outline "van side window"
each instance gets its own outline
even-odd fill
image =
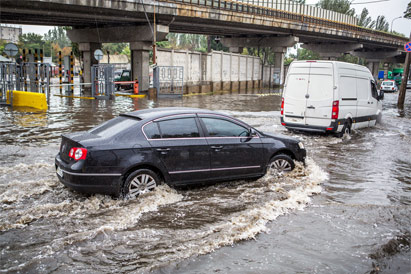
[[[371,82],[371,94],[373,98],[377,99],[378,95],[377,89],[375,83],[373,81],[369,81]]]

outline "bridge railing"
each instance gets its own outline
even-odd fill
[[[361,34],[367,33],[371,35],[376,35],[379,37],[383,37],[398,41],[399,36],[358,26],[358,18],[340,13],[308,5],[301,4],[288,0],[166,0],[158,2],[183,3],[209,7],[217,9],[244,13],[277,18],[293,21],[310,25],[315,25],[344,30],[356,31],[361,32]],[[151,0],[141,0],[144,2],[151,2]]]
[[[187,3],[234,11],[265,15],[281,15],[282,14],[287,17],[297,16],[311,18],[322,19],[343,24],[356,25],[358,21],[358,18],[340,13],[316,7],[309,5],[299,4],[293,1],[287,0],[172,0],[169,2],[176,2]],[[299,17],[294,19],[300,19]]]

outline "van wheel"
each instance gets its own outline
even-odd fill
[[[268,165],[268,169],[270,170],[274,170],[278,172],[288,172],[292,171],[295,167],[295,164],[292,158],[289,156],[285,154],[277,154],[279,155],[275,155],[270,161]]]
[[[160,180],[157,174],[151,170],[147,169],[140,169],[131,173],[127,178],[123,186],[122,193],[124,197],[135,198],[142,194],[144,194],[153,190],[160,184]]]
[[[338,134],[338,137],[342,137],[345,135],[343,134],[351,135],[351,125],[352,125],[350,120],[347,120],[344,124],[342,131]]]

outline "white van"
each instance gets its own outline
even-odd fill
[[[382,101],[383,94],[379,95],[372,75],[367,67],[349,63],[333,61],[320,61],[308,60],[306,61],[296,61],[292,62],[289,68],[284,88],[281,107],[281,124],[288,129],[318,132],[331,132],[336,133],[341,136],[345,133],[350,133],[352,129],[356,129],[375,125],[377,120],[381,118]]]

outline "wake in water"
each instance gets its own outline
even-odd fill
[[[165,185],[160,186],[154,191],[142,196],[135,200],[115,200],[108,196],[96,195],[88,197],[70,191],[61,185],[55,177],[53,166],[40,166],[38,172],[44,179],[22,181],[18,179],[0,187],[4,189],[0,199],[2,208],[0,230],[5,238],[8,231],[21,230],[18,234],[34,236],[35,248],[20,257],[22,264],[16,266],[14,262],[20,258],[10,249],[4,250],[4,258],[7,258],[3,271],[23,271],[32,266],[47,268],[47,258],[58,258],[69,251],[71,255],[65,265],[72,270],[109,271],[103,264],[89,264],[81,258],[88,257],[94,261],[102,261],[108,260],[122,263],[113,265],[121,272],[126,264],[129,271],[145,271],[196,255],[209,253],[216,249],[242,240],[253,239],[258,233],[267,232],[267,223],[286,213],[302,209],[310,203],[310,196],[321,191],[320,183],[328,176],[309,158],[305,167],[298,164],[292,172],[283,174],[270,173],[256,181],[239,181],[217,184],[212,186],[182,191],[177,191]],[[63,272],[69,268],[58,269]],[[22,166],[16,169],[26,170]]]

